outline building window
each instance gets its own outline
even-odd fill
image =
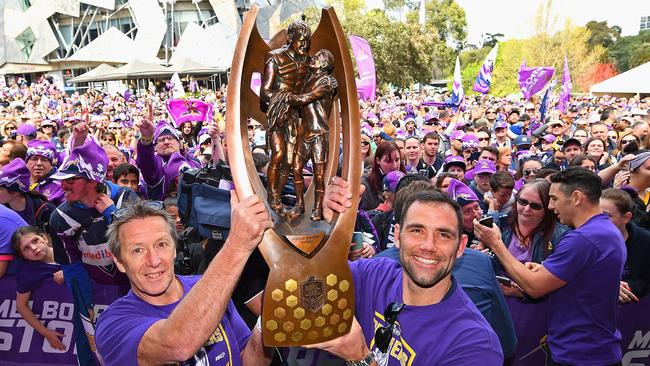
[[[27,59],[29,59],[36,39],[33,32],[29,26],[28,28],[16,37],[15,40],[18,44],[21,50]]]

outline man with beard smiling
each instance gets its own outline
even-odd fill
[[[357,261],[350,264],[355,285],[356,319],[349,334],[332,341],[312,346],[323,349],[346,360],[348,365],[363,366],[374,365],[387,366],[410,364],[421,365],[502,365],[503,357],[499,340],[491,328],[451,274],[454,263],[463,253],[468,238],[462,234],[462,221],[460,208],[456,202],[439,191],[424,191],[413,194],[405,202],[397,221],[395,233],[396,245],[399,249],[400,263],[384,258]],[[340,186],[329,186],[334,190],[341,191]],[[326,207],[344,207],[349,205],[343,205]]]

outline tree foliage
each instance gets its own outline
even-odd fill
[[[614,25],[616,26],[609,27],[606,21],[590,21],[584,26],[589,30],[591,34],[588,43],[590,48],[594,48],[595,46],[599,45],[605,48],[609,48],[620,38],[621,32],[621,27]]]
[[[650,30],[645,30],[634,36],[621,37],[613,44],[609,50],[609,55],[614,61],[619,72],[624,72],[630,69],[650,61]]]

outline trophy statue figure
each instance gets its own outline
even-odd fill
[[[237,195],[241,198],[254,194],[264,198],[274,223],[273,228],[266,231],[259,248],[270,269],[263,297],[262,336],[265,345],[282,347],[318,343],[336,338],[350,331],[354,309],[354,286],[347,260],[356,218],[361,174],[359,109],[353,66],[345,35],[332,7],[323,9],[319,25],[313,33],[306,23],[297,20],[278,33],[267,43],[261,38],[255,24],[259,8],[254,4],[245,16],[236,46],[228,85],[226,115],[226,134],[229,162]],[[344,213],[326,216],[323,210],[323,200],[327,181],[337,174],[340,153],[343,157],[340,176],[349,182],[353,206]],[[267,146],[271,156],[266,187],[257,174],[248,142],[246,121],[250,118],[259,121],[266,129]],[[296,198],[293,206],[283,204],[283,189],[291,176],[293,180]],[[309,161],[314,173],[311,185],[306,186],[303,171]],[[261,86],[258,96],[251,86],[254,74],[260,74]]]

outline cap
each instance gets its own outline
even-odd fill
[[[479,160],[476,165],[474,169],[474,175],[485,173],[493,174],[496,173],[496,166],[492,161],[486,160]]]
[[[383,179],[383,191],[389,191],[394,193],[401,178],[405,176],[404,172],[398,171],[392,171],[388,173],[387,173]]]
[[[18,192],[28,192],[30,184],[30,173],[26,166],[25,162],[20,158],[14,158],[11,162],[0,169],[0,187],[6,188],[6,189]]]
[[[457,131],[452,132],[450,136],[449,137],[450,140],[462,140],[463,136],[464,136],[464,132],[460,130],[455,130]]]
[[[522,146],[528,145],[528,146],[532,145],[532,138],[526,135],[519,135],[514,139],[514,143],[517,147]]]
[[[106,169],[108,165],[108,158],[106,152],[95,141],[89,140],[83,145],[73,149],[61,168],[58,172],[50,177],[54,179],[62,180],[78,176],[90,180],[98,182],[103,182],[106,174]]]
[[[630,171],[634,171],[635,170],[645,163],[649,158],[650,160],[650,151],[646,151],[635,156],[635,158],[630,161]]]
[[[198,140],[199,144],[200,145],[206,142],[206,141],[211,139],[211,137],[207,134],[204,134],[200,135]]]
[[[37,131],[36,127],[30,124],[25,124],[20,125],[17,129],[16,133],[21,135],[35,137],[37,133]]]
[[[31,140],[27,145],[26,161],[28,160],[33,156],[40,156],[48,159],[51,163],[55,165],[58,163],[58,159],[59,155],[55,146],[51,141],[47,140]]]
[[[580,141],[575,138],[568,138],[562,145],[562,151],[564,151],[568,145],[576,145],[580,148],[582,148],[582,145]]]
[[[462,156],[457,156],[451,155],[446,158],[445,159],[445,163],[443,169],[444,172],[448,171],[449,166],[454,166],[452,165],[460,166],[464,171],[466,168],[466,163]]]
[[[479,141],[476,135],[472,134],[466,134],[461,138],[462,144],[462,149],[473,148],[478,148],[479,142]]]
[[[54,121],[47,119],[45,119],[40,123],[41,127],[48,126],[57,126],[57,125]]]
[[[176,128],[174,128],[166,122],[164,121],[159,121],[156,126],[154,134],[154,142],[156,142],[160,136],[167,135],[171,135],[175,138],[180,141],[180,137],[178,132]]]
[[[556,136],[551,134],[547,134],[542,137],[542,140],[548,143],[552,143],[555,142],[556,138]]]
[[[494,128],[495,130],[501,128],[506,128],[508,127],[508,123],[507,122],[502,120],[495,123]]]
[[[452,178],[447,189],[445,193],[458,203],[460,206],[464,206],[473,202],[478,202],[479,200],[477,196],[468,186],[454,178]]]
[[[384,140],[389,141],[393,140],[393,138],[389,136],[386,132],[382,131],[379,133],[379,137]]]

